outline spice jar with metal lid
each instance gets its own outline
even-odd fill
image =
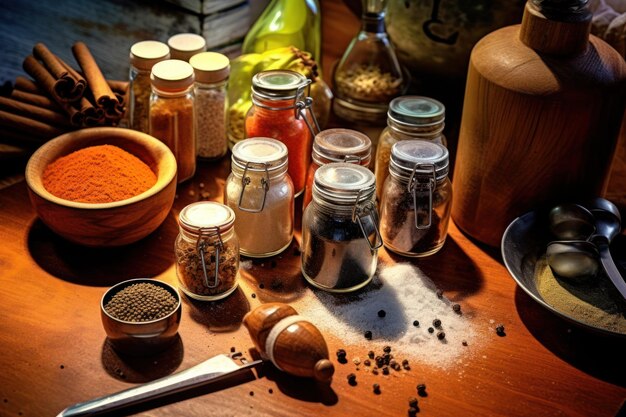
[[[303,209],[309,204],[312,198],[312,187],[315,173],[319,167],[329,163],[338,162],[343,162],[352,163],[368,167],[371,161],[371,141],[368,136],[360,132],[354,130],[339,128],[322,130],[316,135],[313,143],[312,160],[308,170],[303,203]]]
[[[205,52],[207,48],[206,41],[202,36],[192,33],[180,33],[170,37],[167,42],[171,52],[171,58],[189,62],[191,57],[199,53]]]
[[[273,70],[256,73],[252,80],[252,105],[245,119],[245,137],[268,137],[278,139],[287,146],[289,153],[289,174],[294,184],[296,196],[302,193],[305,186],[307,171],[310,162],[312,138],[320,130],[311,107],[313,101],[305,93],[311,81],[301,74],[287,70]]]
[[[375,165],[377,196],[380,203],[384,183],[389,173],[389,163],[392,146],[398,141],[414,139],[420,139],[432,141],[447,146],[446,140],[443,131],[445,124],[445,106],[440,102],[432,98],[420,96],[402,96],[391,101],[388,112],[387,125],[379,137],[376,154]]]
[[[235,228],[241,243],[240,251],[242,255],[258,258],[273,256],[285,250],[290,244],[293,237],[294,225],[294,190],[292,181],[288,174],[288,148],[280,141],[269,138],[249,138],[239,142],[232,148],[232,171],[226,181],[224,201],[236,214]]]
[[[390,175],[385,182],[381,204],[381,221],[380,230],[385,247],[398,254],[411,257],[421,257],[433,254],[443,247],[446,238],[452,202],[452,187],[448,177],[449,165],[448,151],[442,144],[421,140],[408,140],[394,144],[391,151],[391,160],[389,168]]]
[[[150,134],[165,143],[175,156],[177,164],[177,181],[180,183],[194,176],[196,165],[196,128],[193,87],[194,79],[194,69],[189,63],[179,60],[165,60],[154,65],[151,74],[151,80],[152,90],[149,115],[150,125]]]
[[[214,52],[202,52],[191,57],[189,61],[195,72],[195,85],[194,85],[197,128],[196,144],[198,157],[208,159],[216,159],[225,155],[228,148],[226,132],[227,85],[230,68],[230,61],[225,55]]]
[[[239,266],[239,241],[234,228],[235,214],[231,208],[216,202],[203,201],[190,204],[181,210],[179,217],[179,234],[175,242],[176,270],[180,288],[185,294],[194,299],[210,301],[224,298],[233,292],[237,286],[237,274]]]
[[[149,133],[149,107],[151,91],[150,76],[151,70],[154,64],[170,58],[170,52],[168,46],[161,42],[149,40],[138,42],[133,44],[130,50],[130,66],[129,77],[130,87],[129,92],[130,96],[129,117],[129,121],[131,128],[145,133]]]
[[[331,163],[322,166],[316,171],[313,184],[312,201],[305,210],[303,218],[301,268],[305,279],[314,286],[330,292],[349,292],[363,287],[371,281],[377,266],[377,253],[382,241],[378,228],[379,221],[375,201],[375,179],[373,173],[366,167],[348,163]]]

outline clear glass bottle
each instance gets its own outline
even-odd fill
[[[226,128],[226,110],[228,106],[227,95],[227,83],[230,70],[229,59],[220,53],[210,52],[202,52],[191,57],[189,61],[195,72],[195,83],[194,87],[195,99],[197,128],[196,137],[197,156],[201,158],[210,159],[220,158],[226,154],[228,147]]]
[[[363,0],[362,26],[360,31],[350,44],[335,69],[333,78],[335,100],[333,109],[336,115],[348,121],[372,124],[383,124],[388,105],[393,98],[404,93],[409,84],[408,75],[403,72],[391,42],[386,31],[384,22],[387,0]]]
[[[171,58],[189,62],[191,57],[199,53],[206,51],[206,41],[202,36],[192,33],[182,33],[171,36],[168,40],[167,43],[170,49]]]
[[[235,227],[241,243],[240,251],[242,255],[257,258],[273,256],[285,250],[291,243],[294,231],[294,186],[288,174],[288,148],[280,141],[269,138],[250,138],[238,142],[232,149],[232,171],[226,181],[224,195],[225,204],[232,208],[236,215]]]
[[[393,144],[389,169],[390,175],[384,184],[381,205],[381,219],[380,230],[385,247],[390,250],[401,255],[411,257],[424,257],[436,252],[445,244],[452,203],[452,186],[448,177],[449,165],[448,150],[440,144],[423,140],[408,140]]]
[[[249,138],[254,137],[268,137],[277,139],[286,145],[289,153],[289,174],[295,187],[296,197],[304,191],[308,167],[310,163],[312,139],[319,130],[315,117],[311,109],[312,99],[306,96],[305,92],[311,81],[301,74],[287,70],[271,70],[257,73],[252,79],[252,105],[245,119],[245,136]]]
[[[378,202],[380,202],[384,183],[389,173],[389,164],[392,145],[399,141],[410,139],[419,139],[432,141],[447,146],[446,138],[443,133],[445,125],[445,106],[440,102],[431,98],[420,96],[402,96],[391,101],[388,113],[387,126],[381,134],[378,140],[375,162],[375,170]]]
[[[177,164],[177,181],[180,183],[193,177],[196,167],[196,129],[193,86],[194,80],[194,69],[189,63],[179,60],[167,60],[158,63],[153,66],[151,74],[152,93],[150,99],[150,110],[149,114],[150,126],[150,134],[165,143],[175,156]]]
[[[383,245],[378,228],[379,221],[375,203],[375,181],[373,173],[365,167],[348,163],[330,163],[319,168],[315,174],[311,204],[305,210],[302,223],[302,245],[301,268],[305,279],[313,286],[331,292],[349,292],[363,287],[370,282],[376,270],[378,248]]]
[[[232,209],[222,204],[215,202],[202,201],[191,204],[182,209],[179,216],[179,233],[175,242],[176,269],[179,286],[184,293],[194,299],[210,301],[225,298],[237,288],[237,276],[239,265],[239,241],[234,229],[235,215]]]
[[[154,41],[142,41],[133,44],[130,50],[130,63],[129,80],[130,84],[129,113],[129,122],[131,128],[145,133],[149,133],[149,107],[151,91],[150,79],[150,75],[153,65],[159,62],[170,58],[170,52],[168,46],[162,42]]]
[[[315,173],[319,167],[329,163],[338,162],[347,162],[369,167],[371,160],[371,141],[368,136],[360,132],[354,130],[339,128],[334,128],[321,131],[316,135],[313,143],[312,160],[308,171],[304,197],[303,202],[303,210],[309,204],[312,198],[312,189]]]

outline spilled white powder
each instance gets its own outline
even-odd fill
[[[352,357],[366,354],[368,350],[374,350],[377,354],[381,354],[383,345],[389,345],[397,358],[408,358],[413,363],[423,363],[442,368],[456,364],[465,355],[469,355],[474,340],[471,319],[464,314],[458,314],[453,311],[451,302],[446,297],[438,298],[435,284],[416,267],[406,262],[389,266],[380,266],[378,275],[369,286],[367,291],[354,295],[337,295],[321,291],[314,291],[292,304],[300,314],[310,319],[322,332],[331,334],[347,345],[360,346],[364,352],[353,351]],[[433,327],[433,319],[440,319],[442,324],[440,329]],[[439,330],[445,331],[445,340],[439,340],[436,335]],[[363,336],[366,330],[372,331],[372,340],[368,340]],[[378,316],[378,310],[383,310],[387,313],[383,319]],[[434,333],[428,333],[428,327],[435,328]],[[414,319],[419,321],[418,328],[413,325]],[[467,341],[468,346],[463,346],[462,341]]]

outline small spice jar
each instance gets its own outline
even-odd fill
[[[202,36],[192,33],[180,33],[170,37],[167,42],[171,52],[171,58],[189,62],[191,57],[199,53],[206,51],[206,41]]]
[[[230,70],[230,62],[228,58],[220,53],[210,52],[202,52],[191,57],[189,61],[195,72],[195,83],[194,88],[197,125],[197,134],[196,138],[197,156],[201,158],[216,159],[224,156],[228,149],[226,131],[227,83]]]
[[[401,255],[412,257],[423,257],[437,252],[445,242],[452,203],[452,186],[448,178],[449,164],[448,150],[441,144],[422,140],[409,140],[394,144],[391,151],[391,159],[389,169],[390,175],[385,182],[381,204],[381,235],[386,248]]]
[[[149,107],[151,90],[150,77],[151,70],[154,64],[170,58],[170,52],[168,46],[161,42],[148,40],[135,43],[130,50],[130,69],[129,73],[130,91],[129,121],[131,128],[145,133],[149,133]]]
[[[312,162],[309,167],[307,178],[303,203],[303,209],[309,204],[312,198],[312,187],[315,173],[319,167],[329,163],[338,162],[345,162],[352,163],[368,167],[371,161],[371,141],[368,136],[358,131],[348,129],[336,128],[322,131],[316,135],[313,143],[312,158]]]
[[[239,266],[239,241],[234,228],[235,214],[231,208],[216,202],[203,201],[190,204],[181,211],[179,217],[179,234],[175,242],[176,268],[180,289],[188,296],[195,299],[210,301],[224,298],[233,292],[237,286],[236,278]]]
[[[165,60],[154,65],[151,74],[151,80],[152,90],[149,115],[150,125],[150,134],[165,143],[175,156],[177,164],[177,181],[180,183],[194,176],[196,165],[196,130],[193,87],[194,79],[194,69],[189,63],[179,60]]]
[[[332,292],[345,292],[357,290],[370,282],[375,272],[377,264],[377,250],[383,244],[378,228],[378,216],[375,203],[375,179],[373,173],[365,167],[347,163],[330,163],[319,168],[315,174],[313,186],[312,201],[306,209],[303,216],[301,269],[306,280],[314,286]]]
[[[293,237],[294,223],[294,190],[292,181],[288,174],[288,149],[282,142],[269,138],[253,138],[240,141],[232,148],[232,171],[226,181],[224,201],[236,213],[235,229],[241,240],[240,251],[242,255],[258,258],[273,256],[285,250],[290,244]]]
[[[287,146],[289,153],[289,174],[294,184],[296,196],[300,195],[304,190],[307,172],[310,161],[312,139],[316,132],[320,130],[311,108],[312,99],[304,94],[311,81],[304,76],[296,72],[287,70],[273,70],[256,73],[252,80],[252,106],[245,118],[245,137],[268,137],[278,139]]]
[[[375,164],[375,169],[377,192],[377,197],[380,203],[384,182],[388,175],[391,147],[397,142],[402,140],[419,139],[427,140],[447,146],[443,131],[445,124],[445,106],[438,101],[431,98],[420,96],[402,96],[391,101],[388,112],[387,126],[381,134],[378,141]]]

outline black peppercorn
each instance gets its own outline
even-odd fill
[[[364,365],[369,367],[370,365],[371,367],[371,361],[369,359],[365,359],[363,363],[364,363]]]
[[[441,320],[439,319],[434,319],[432,323],[433,323],[433,326],[438,328],[441,327]]]
[[[338,362],[343,364],[347,363],[346,355],[347,355],[345,350],[343,349],[338,349],[336,353],[338,361]]]
[[[468,342],[465,340],[463,340],[462,343],[463,346],[468,346]]]
[[[423,397],[427,396],[426,389],[426,385],[423,383],[421,383],[416,386],[418,395]]]
[[[434,328],[430,327],[429,326],[428,331],[429,333],[433,333],[434,332]]]
[[[459,313],[461,312],[461,308],[460,304],[456,303],[452,305],[452,308],[454,312]]]
[[[264,289],[264,287],[265,287],[263,283],[259,283],[259,287],[260,289]]]
[[[254,396],[254,392],[252,391],[250,391],[249,394],[250,396]]]
[[[383,349],[383,351],[386,353],[390,353],[391,351],[391,347],[387,345],[387,347],[386,345]]]
[[[366,332],[365,330],[364,336],[367,340],[371,340],[372,338],[372,332],[368,330]]]
[[[441,331],[440,330],[437,334],[437,338],[440,340],[446,339],[445,338],[445,332]]]
[[[419,326],[419,322],[418,320],[414,320],[413,322],[413,326],[417,327]]]
[[[496,332],[498,336],[502,336],[501,337],[506,335],[505,332],[505,328],[503,324],[499,324],[496,328]]]
[[[385,353],[383,356],[383,360],[385,364],[389,364],[391,359],[391,355],[389,353]]]
[[[356,379],[356,375],[353,373],[349,373],[347,377],[348,383],[352,386],[356,386],[357,384]]]
[[[230,349],[231,354],[232,353],[236,352],[236,347],[232,346]]]
[[[379,310],[377,314],[378,314],[378,317],[383,318],[386,316],[386,311],[384,310]]]
[[[372,374],[377,375],[379,374],[377,373],[379,373],[377,368],[375,368],[372,370]]]
[[[408,410],[408,416],[411,417],[415,417],[417,415],[418,411],[418,409],[414,407],[410,407]]]
[[[252,293],[251,296],[252,298],[256,298],[256,294],[254,293]]]
[[[373,386],[373,392],[376,394],[380,394],[381,390],[380,392],[380,385],[376,383],[374,383]]]
[[[371,359],[374,359],[375,355],[375,353],[374,352],[370,350],[368,353],[368,357]]]
[[[418,405],[418,399],[414,397],[410,397],[408,400],[408,403],[410,407],[412,407],[416,408]]]
[[[409,361],[406,359],[405,358],[402,362],[402,366],[405,370],[409,370],[410,368]]]
[[[389,373],[389,368],[388,366],[384,366],[382,369],[382,371],[384,375],[388,375]]]
[[[380,369],[384,364],[384,358],[382,356],[378,356],[375,358],[376,364]]]

